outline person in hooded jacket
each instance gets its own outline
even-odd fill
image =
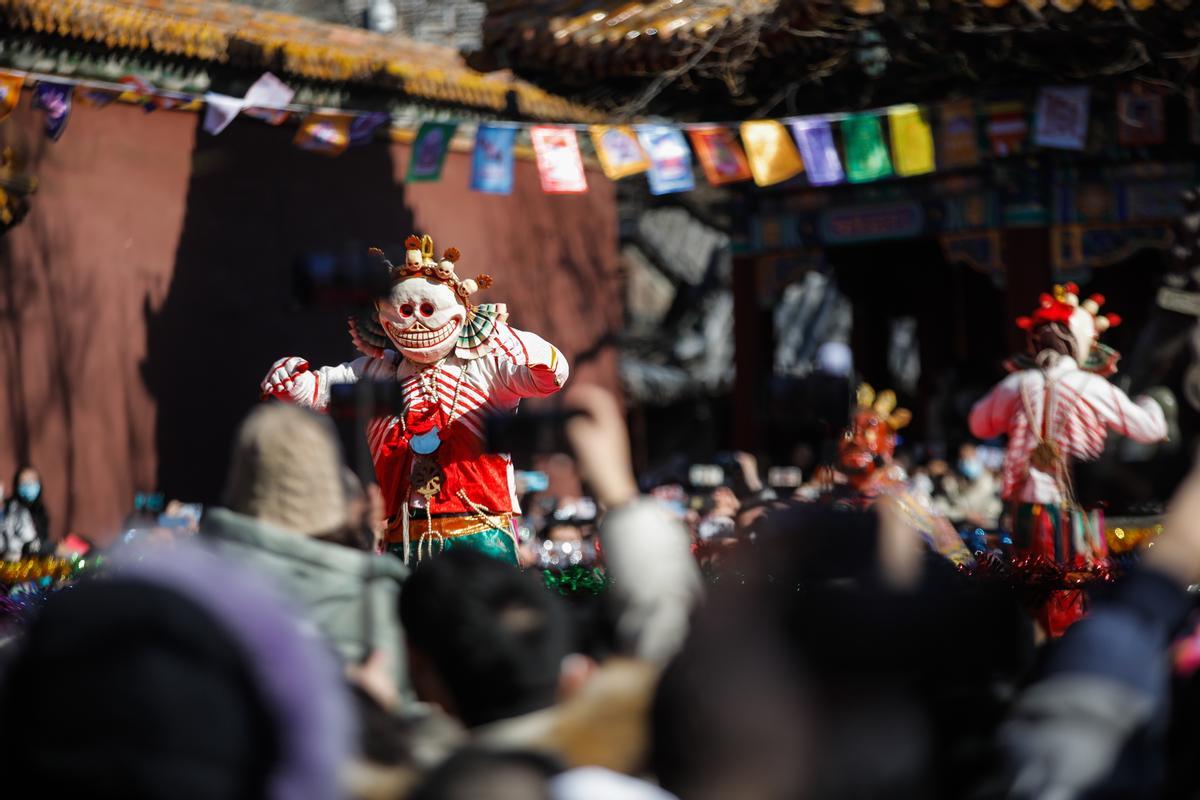
[[[30,465],[23,465],[17,470],[13,482],[13,494],[5,501],[0,509],[0,558],[11,561],[34,555],[53,553],[53,544],[50,538],[49,516],[44,505],[40,473]]]

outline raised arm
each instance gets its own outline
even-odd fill
[[[504,356],[499,365],[499,381],[510,391],[519,397],[545,397],[558,392],[565,384],[569,375],[569,366],[565,357],[551,344],[535,334],[508,327],[500,341],[500,349]]]
[[[1165,440],[1169,434],[1163,408],[1154,400],[1144,396],[1132,399],[1116,386],[1098,376],[1088,384],[1087,400],[1111,429],[1137,442],[1154,443]]]
[[[1020,373],[1013,373],[993,388],[991,392],[975,404],[969,415],[969,425],[972,435],[980,439],[990,439],[1008,432],[1013,416],[1020,401],[1020,389],[1021,377]]]
[[[331,386],[336,384],[355,383],[365,374],[373,361],[379,361],[364,356],[353,361],[312,370],[307,360],[297,357],[287,357],[280,359],[272,366],[260,387],[264,397],[275,397],[306,407],[322,410],[328,405]]]

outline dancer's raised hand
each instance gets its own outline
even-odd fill
[[[305,359],[297,357],[284,357],[275,362],[260,385],[264,397],[273,397],[294,398],[312,393],[315,378],[309,371],[309,364]]]

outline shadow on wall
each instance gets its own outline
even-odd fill
[[[0,352],[1,374],[8,394],[6,429],[17,465],[36,464],[34,442],[56,417],[66,430],[62,469],[54,471],[50,480],[62,480],[66,487],[54,487],[65,495],[64,518],[73,519],[79,487],[75,485],[76,438],[74,405],[79,395],[89,329],[78,312],[94,300],[94,277],[72,270],[55,251],[67,221],[51,215],[31,213],[20,223],[27,248],[17,257],[10,236],[0,237]],[[39,165],[52,145],[38,127],[9,124],[4,144],[13,146],[31,174],[37,174]],[[32,403],[25,388],[35,375],[47,388],[45,403]],[[46,339],[41,348],[31,348],[25,340],[35,326]],[[30,317],[40,308],[45,308],[49,319],[36,320]],[[29,198],[36,208],[37,193]],[[32,351],[44,358],[29,358]]]
[[[232,435],[242,417],[259,400],[258,385],[271,363],[283,355],[299,355],[316,364],[338,363],[355,356],[345,325],[354,299],[345,292],[313,290],[313,279],[328,288],[347,283],[338,277],[366,265],[365,250],[373,244],[395,252],[412,227],[412,213],[405,204],[404,187],[393,181],[392,154],[383,142],[355,148],[335,158],[305,152],[290,144],[295,129],[270,127],[254,121],[236,121],[218,137],[197,133],[184,222],[168,296],[157,313],[146,305],[148,343],[142,374],[157,404],[158,488],[168,496],[210,503],[219,501]]]

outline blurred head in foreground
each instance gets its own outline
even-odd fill
[[[178,545],[114,567],[112,574],[62,590],[47,602],[0,681],[0,718],[23,722],[0,726],[0,767],[12,796],[158,798],[331,798],[339,796],[338,771],[348,755],[349,723],[340,676],[330,656],[305,633],[274,596],[229,564],[192,545]]]

